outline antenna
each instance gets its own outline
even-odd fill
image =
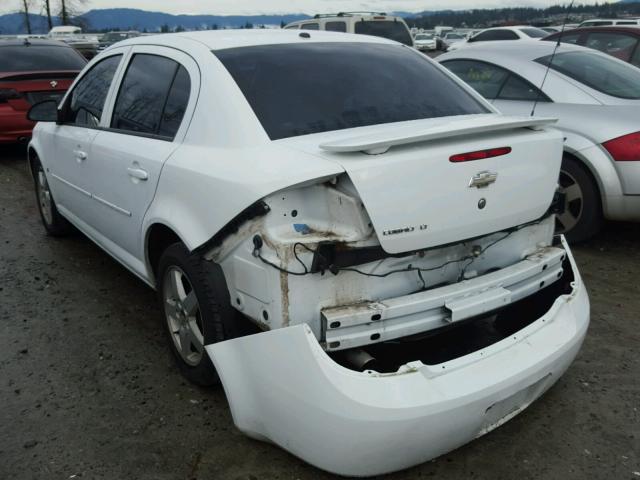
[[[561,43],[561,40],[565,30],[565,27],[568,22],[570,13],[573,6],[575,0],[571,0],[569,5],[567,11],[558,39],[553,51],[550,59],[547,65],[547,68],[541,84],[538,90],[530,116],[534,116],[537,105],[539,102],[541,93],[547,78],[550,69],[554,59],[557,51]]]

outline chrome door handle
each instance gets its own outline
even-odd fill
[[[76,159],[80,162],[81,162],[87,159],[87,153],[81,150],[75,150],[74,152]]]
[[[142,169],[138,168],[129,167],[127,170],[130,176],[139,180],[144,181],[148,180],[149,176],[148,177],[148,172]]]

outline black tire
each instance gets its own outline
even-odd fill
[[[588,240],[598,233],[602,227],[603,221],[602,204],[599,189],[590,172],[578,161],[566,155],[563,158],[559,182],[561,190],[567,193],[567,201],[565,205],[565,213],[556,217],[556,232],[564,234],[570,243],[582,242]],[[575,192],[580,192],[576,198]]]
[[[39,159],[35,158],[32,162],[32,171],[33,175],[36,200],[43,225],[48,235],[55,237],[59,237],[66,236],[74,232],[74,227],[60,214],[48,186],[48,180],[43,167]],[[44,199],[48,196],[48,200]]]
[[[186,318],[191,318],[203,340],[203,345],[219,342],[237,336],[235,324],[236,310],[231,306],[225,278],[220,266],[213,262],[204,260],[200,255],[190,254],[183,243],[175,243],[166,249],[160,258],[157,270],[157,290],[162,312],[162,322],[169,344],[182,375],[191,382],[201,386],[209,386],[219,384],[220,380],[210,359],[203,347],[198,359],[197,349],[189,343],[189,347],[179,347],[180,333],[172,330],[176,328],[175,315],[171,316],[175,308],[169,301],[171,287],[168,283],[175,279],[170,275],[185,274],[181,281],[187,295],[193,291],[197,300],[197,312],[190,317],[186,312],[180,315],[183,323],[181,328],[190,323]]]

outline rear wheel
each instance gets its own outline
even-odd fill
[[[207,261],[196,255],[190,254],[182,243],[175,243],[166,249],[160,259],[157,273],[159,298],[164,319],[163,324],[172,351],[182,374],[190,381],[198,385],[207,386],[219,383],[219,378],[204,347],[209,344],[218,342],[235,336],[234,325],[235,310],[230,305],[228,291],[222,270],[217,264]]]
[[[585,241],[597,234],[601,227],[603,222],[602,207],[598,187],[589,172],[577,161],[570,157],[564,156],[559,179],[560,191],[566,195],[565,211],[556,217],[556,232],[564,234],[570,242],[578,242]]]
[[[73,227],[65,218],[61,216],[57,208],[51,193],[45,172],[40,161],[36,159],[33,163],[33,171],[36,197],[42,222],[48,234],[52,236],[64,236],[69,234],[73,231]]]

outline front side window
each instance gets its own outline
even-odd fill
[[[363,20],[355,23],[355,33],[376,36],[396,41],[412,47],[412,41],[410,32],[404,23],[396,20],[389,20],[381,21],[377,20],[367,21]]]
[[[618,33],[598,32],[593,32],[588,35],[585,46],[595,49],[619,58],[625,61],[629,60],[638,42],[637,38],[632,36]]]
[[[188,73],[177,62],[165,57],[149,54],[135,54],[128,67],[121,85],[116,102],[111,123],[111,128],[145,134],[173,137],[182,119],[190,91],[190,83]]]
[[[71,93],[64,113],[65,119],[65,123],[89,127],[95,127],[99,125],[108,92],[118,66],[123,55],[114,55],[103,60],[93,66],[78,82]]]
[[[346,23],[343,21],[329,21],[331,22],[326,22],[325,26],[325,30],[327,31],[342,32],[346,33],[347,29]]]
[[[231,74],[271,139],[276,139],[363,126],[456,115],[489,113],[488,109],[436,66],[413,50],[401,45],[339,42],[256,46],[219,50],[214,53]]]
[[[586,52],[565,52],[556,54],[551,64],[551,55],[539,58],[536,62],[547,66],[573,79],[598,91],[619,98],[632,99],[636,100],[640,99],[640,69],[601,54]]]
[[[317,23],[311,23],[307,24],[303,24],[301,27],[301,29],[306,30],[319,30],[319,24]]]

